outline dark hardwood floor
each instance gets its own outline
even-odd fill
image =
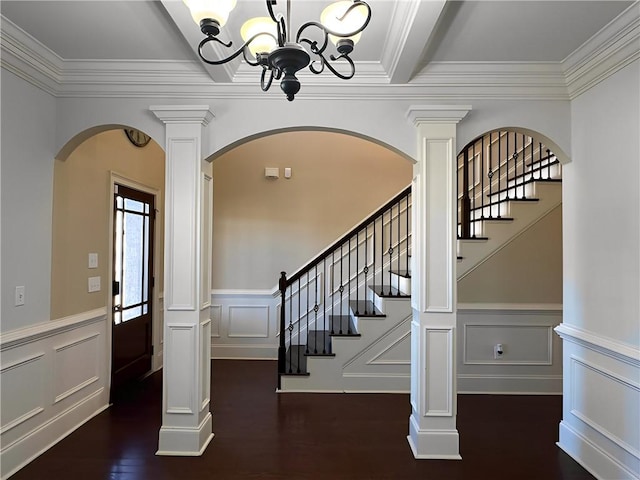
[[[406,439],[410,412],[409,395],[387,394],[275,394],[275,362],[215,360],[212,364],[212,403],[214,439],[201,457],[155,457],[161,417],[161,374],[157,373],[120,396],[113,406],[87,423],[14,475],[11,480],[92,479],[140,480],[189,479],[225,480],[242,479],[378,479],[401,480],[407,479],[578,480],[594,478],[555,445],[561,414],[561,396],[516,396],[460,395],[458,401],[458,425],[462,461],[414,460]]]

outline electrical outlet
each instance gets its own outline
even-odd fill
[[[100,275],[95,277],[89,277],[88,282],[88,292],[90,293],[97,292],[101,290],[101,279]]]
[[[25,286],[16,286],[15,288],[15,292],[14,305],[17,306],[21,306],[25,305]]]
[[[494,359],[499,359],[503,358],[504,352],[503,344],[496,344],[494,347]]]
[[[89,253],[88,258],[88,268],[92,269],[97,268],[98,268],[98,254],[96,253]]]

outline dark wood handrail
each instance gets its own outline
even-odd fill
[[[290,286],[310,269],[326,258],[342,244],[359,231],[400,200],[411,192],[411,185],[409,185],[399,193],[377,210],[351,230],[300,269],[286,281],[286,287]]]

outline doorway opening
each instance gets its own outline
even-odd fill
[[[116,398],[119,390],[151,371],[153,351],[152,331],[154,275],[154,249],[155,195],[116,183],[114,187],[113,212],[113,236],[112,327],[111,398]]]

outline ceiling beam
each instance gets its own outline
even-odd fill
[[[234,75],[241,62],[236,59],[226,64],[216,66],[207,64],[199,57],[198,50],[198,46],[204,37],[197,25],[194,22],[187,7],[184,3],[173,0],[161,0],[161,3],[193,51],[195,56],[215,83],[231,83]],[[213,58],[222,58],[226,55],[216,46],[218,45],[213,45]]]
[[[382,56],[382,63],[385,67],[391,84],[399,84],[408,83],[417,72],[419,65],[433,35],[436,26],[444,10],[448,0],[410,0],[408,1],[397,2],[397,7],[392,18],[387,46]]]

